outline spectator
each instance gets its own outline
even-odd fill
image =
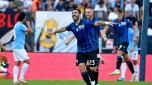
[[[74,0],[74,3],[79,5],[80,4],[82,3],[82,0]],[[71,0],[69,0],[69,1],[70,1]]]
[[[32,8],[32,0],[24,0],[24,10],[22,11],[26,12],[30,12]]]
[[[133,16],[137,18],[138,21],[139,19],[139,7],[135,2],[135,0],[131,0],[129,4],[126,5],[125,10],[126,13],[124,13],[128,15],[129,10],[130,11],[133,11]]]
[[[124,7],[124,0],[115,0],[114,3],[109,2],[111,3],[111,8],[120,7],[122,10]]]
[[[99,0],[98,4],[96,5],[95,6],[94,10],[97,11],[102,11],[107,12],[107,8],[104,2],[104,0]]]
[[[114,7],[116,8],[113,8],[111,12],[109,13],[108,17],[109,21],[111,21],[118,18],[117,11],[118,11],[118,7]]]
[[[11,1],[10,0],[9,5],[6,9],[5,12],[7,13],[11,13],[15,11],[14,7],[14,3],[15,2]]]
[[[64,0],[59,0],[59,1],[56,7],[55,6],[56,11],[64,11],[65,10],[64,7]]]
[[[32,7],[32,12],[36,12],[38,10],[42,10],[43,8],[42,4],[42,0],[33,0]]]
[[[54,11],[53,3],[55,3],[51,0],[47,0],[45,4],[44,3],[44,7],[45,11]]]
[[[8,7],[9,3],[8,1],[4,0],[0,0],[0,11],[6,11],[4,10]]]
[[[15,11],[22,10],[24,9],[23,1],[19,0],[14,0],[14,3]]]
[[[82,13],[83,13],[85,8],[89,6],[90,6],[89,0],[84,0],[80,3],[79,7]]]
[[[75,3],[74,4],[74,0],[67,0],[64,5],[65,11],[71,11],[76,8],[79,6]]]

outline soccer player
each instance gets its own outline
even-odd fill
[[[131,80],[134,81],[139,81],[138,76],[139,71],[138,62],[138,51],[137,42],[138,44],[139,31],[137,27],[137,23],[138,25],[137,20],[134,16],[133,18],[133,12],[131,11],[127,12],[130,14],[127,15],[127,19],[129,19],[129,20],[133,25],[132,29],[131,26],[128,30],[128,34],[129,44],[127,51],[128,49],[128,53],[129,55],[132,59],[134,67],[135,72],[137,77],[134,79]],[[119,80],[117,81],[121,81],[125,80],[126,65],[126,63],[124,62],[122,62],[121,69],[121,77],[117,79]]]
[[[116,68],[114,72],[110,73],[110,75],[116,75],[120,74],[120,71],[119,71],[122,61],[122,57],[120,56],[123,56],[124,60],[127,64],[132,74],[132,79],[136,78],[136,76],[133,66],[132,62],[129,60],[128,55],[127,49],[128,47],[129,42],[128,41],[128,28],[131,27],[132,29],[132,24],[130,23],[128,19],[124,18],[124,14],[122,10],[120,8],[118,11],[118,19],[116,19],[112,22],[116,23],[113,28],[116,34],[116,39],[118,46],[117,57]]]
[[[29,64],[30,63],[29,58],[25,49],[24,50],[25,40],[25,36],[26,32],[31,33],[32,33],[32,30],[29,22],[27,22],[27,27],[28,26],[27,28],[23,23],[25,23],[26,21],[26,16],[24,12],[20,12],[19,17],[18,15],[18,20],[14,27],[14,38],[13,51],[13,55],[15,62],[14,68],[13,71],[13,83],[16,84],[22,83],[25,84],[27,83],[24,78],[24,76],[28,68]],[[19,69],[21,62],[22,60],[24,63],[21,69],[21,72],[19,78],[18,80],[19,70]]]
[[[97,45],[96,49],[97,48],[95,51],[97,54],[97,60],[98,58],[99,62],[98,64],[101,62],[102,63],[104,63],[104,59],[100,56],[101,55],[97,53],[99,53],[99,36],[100,34],[103,35],[102,31],[103,27],[100,26],[94,27],[94,31],[90,32],[94,34],[90,35],[93,36],[96,43],[97,43],[96,47]],[[94,12],[92,7],[89,7],[85,8],[85,13],[84,11],[85,15],[85,18],[83,19],[87,19],[87,20],[95,22],[95,21],[99,21],[99,18],[94,17]],[[95,85],[98,85],[98,77],[99,73],[98,68],[99,64],[98,66],[97,64],[97,68],[96,72],[90,71],[90,69],[87,65],[87,70],[89,75],[91,78],[91,83],[94,85],[95,82]],[[66,40],[65,39],[65,44],[67,44],[67,46],[70,42],[71,41],[76,37],[73,35],[71,36]]]
[[[75,36],[77,40],[77,47],[78,49],[76,57],[78,66],[84,81],[85,81],[87,85],[91,85],[91,83],[90,76],[89,76],[87,71],[86,68],[86,64],[88,64],[90,68],[91,71],[96,72],[97,60],[97,54],[98,53],[94,52],[97,48],[97,44],[93,36],[91,35],[95,32],[92,32],[95,30],[94,26],[98,26],[107,24],[111,24],[112,23],[101,21],[92,21],[84,19],[81,19],[81,13],[79,9],[74,9],[72,12],[72,17],[74,22],[73,22],[67,26],[65,27],[63,27],[57,30],[52,31],[50,34],[53,34],[66,31],[66,30],[71,31],[72,31]]]

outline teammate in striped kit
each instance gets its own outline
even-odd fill
[[[134,65],[134,69],[137,77],[131,80],[132,81],[139,81],[138,75],[139,71],[138,62],[138,47],[137,46],[139,34],[139,30],[137,24],[137,20],[134,16],[133,18],[133,11],[129,11],[129,15],[128,15],[127,19],[129,19],[129,20],[133,25],[132,29],[131,26],[128,30],[128,34],[129,44],[127,51],[128,49],[128,53],[132,60]],[[118,81],[122,81],[125,80],[126,65],[126,63],[124,62],[122,62],[121,69],[121,75],[119,79],[118,77]]]
[[[119,71],[122,61],[122,55],[129,68],[132,74],[132,78],[133,80],[136,76],[133,66],[132,62],[129,60],[128,55],[127,49],[128,47],[129,42],[128,41],[128,28],[131,27],[132,29],[132,24],[130,23],[128,19],[124,18],[124,14],[122,10],[120,8],[118,11],[118,19],[117,19],[112,22],[116,23],[113,28],[115,32],[116,36],[116,40],[118,48],[117,55],[117,59],[116,68],[114,72],[110,73],[110,75],[116,75],[120,74],[120,71]]]
[[[65,27],[63,27],[57,30],[52,31],[50,34],[53,34],[66,31],[66,30],[71,31],[72,31],[75,36],[77,40],[77,48],[78,48],[76,57],[78,66],[79,66],[79,69],[83,78],[87,85],[91,85],[91,83],[90,76],[89,76],[87,71],[86,70],[86,64],[87,62],[89,66],[91,71],[97,72],[96,71],[96,67],[98,63],[97,57],[97,53],[95,52],[94,51],[98,48],[95,46],[98,46],[96,42],[94,42],[94,37],[90,35],[94,30],[94,26],[98,26],[107,24],[111,24],[108,22],[109,23],[102,21],[96,21],[94,22],[89,20],[83,19],[81,19],[81,13],[79,9],[76,9],[72,11],[72,17],[74,22],[73,22],[67,26]]]
[[[103,63],[104,63],[104,59],[100,56],[99,51],[99,40],[100,34],[104,36],[103,31],[102,33],[103,27],[102,26],[98,26],[96,27],[95,25],[94,29],[95,30],[91,32],[90,36],[94,36],[93,40],[94,39],[93,43],[94,42],[98,43],[96,45],[96,50],[93,51],[97,53],[97,58],[99,61],[99,63],[97,63],[100,64],[100,62]],[[99,21],[101,19],[94,17],[94,12],[92,7],[88,7],[86,8],[85,9],[85,18],[83,18],[94,22],[96,21]],[[87,66],[87,70],[89,75],[91,78],[91,82],[93,85],[95,85],[93,84],[98,85],[98,77],[99,73],[98,68],[99,65],[98,64],[97,66],[97,71],[95,72],[90,71],[89,66]],[[76,37],[73,35],[71,36],[66,40],[65,39],[65,44],[69,45],[68,44]]]

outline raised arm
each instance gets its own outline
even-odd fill
[[[26,21],[27,27],[26,32],[31,33],[33,33],[33,31],[29,21]]]
[[[67,37],[69,38],[65,40],[64,42],[67,46],[74,38],[75,40],[75,36],[73,34],[69,37]]]

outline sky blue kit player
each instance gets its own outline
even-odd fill
[[[18,20],[14,27],[13,32],[14,30],[14,41],[12,49],[13,47],[13,55],[15,63],[13,71],[13,82],[14,84],[18,84],[23,83],[21,84],[25,84],[28,82],[26,82],[24,77],[27,70],[30,62],[29,59],[28,55],[25,49],[24,50],[25,40],[25,36],[26,32],[31,33],[32,33],[32,30],[29,22],[27,21],[26,20],[26,14],[24,12],[20,12],[19,17],[18,15]],[[25,63],[23,64],[20,72],[20,77],[19,74],[19,68],[21,64],[22,61]],[[22,23],[25,23],[25,21],[28,27],[27,27]],[[19,80],[18,78],[19,75]]]
[[[15,33],[14,38],[13,50],[14,49],[24,49],[25,41],[25,36],[26,32],[24,32],[28,29],[27,28],[23,23],[19,22],[18,21],[14,27],[14,33],[15,31],[14,35]],[[17,36],[17,37],[16,38],[16,36]]]

